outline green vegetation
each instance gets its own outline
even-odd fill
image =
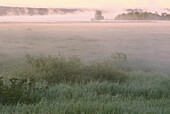
[[[170,20],[170,14],[164,13],[163,12],[160,16],[158,13],[144,12],[134,11],[132,11],[125,14],[125,13],[119,15],[114,18],[117,20]]]
[[[41,56],[37,57],[32,57],[29,55],[27,55],[26,58],[27,58],[25,63],[20,67],[16,66],[12,73],[8,75],[10,75],[13,77],[32,78],[38,80],[40,79],[45,80],[49,83],[53,83],[68,82],[75,83],[91,81],[105,80],[112,81],[123,81],[127,79],[127,76],[118,69],[113,65],[106,62],[100,63],[95,63],[91,65],[84,65],[78,58],[74,57],[68,57],[70,58],[62,57],[54,57],[50,56],[46,57]]]
[[[46,92],[44,91],[48,88],[47,84],[46,86],[38,86],[38,83],[36,82],[32,79],[31,80],[21,79],[12,78],[8,80],[10,82],[7,84],[5,84],[5,82],[1,76],[0,81],[0,103],[4,105],[11,105],[9,104],[15,105],[19,103],[29,104],[38,102],[38,101],[42,99],[40,96],[41,93]]]
[[[0,79],[0,113],[28,113],[32,114],[43,113],[64,113],[62,114],[69,113],[76,114],[83,113],[92,114],[90,113],[109,114],[114,114],[112,113],[121,114],[125,113],[130,114],[142,113],[157,114],[166,114],[170,113],[170,78],[164,74],[152,72],[147,73],[142,71],[132,71],[128,64],[127,56],[122,53],[117,53],[112,55],[111,60],[107,60],[99,63],[92,63],[88,65],[83,64],[79,59],[75,57],[71,57],[67,58],[62,56],[56,57],[49,56],[47,57],[43,56],[33,57],[29,55],[26,56],[26,61],[23,63],[15,66],[11,68],[11,70],[0,74],[4,76],[4,77]]]

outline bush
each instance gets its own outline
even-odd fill
[[[13,70],[15,71],[11,74],[9,74],[15,77],[32,78],[33,78],[37,80],[41,79],[45,80],[49,83],[54,83],[69,82],[73,83],[78,82],[76,83],[91,81],[91,80],[95,81],[99,80],[118,81],[123,81],[127,79],[127,76],[119,70],[117,69],[112,65],[110,65],[106,63],[100,63],[96,64],[96,63],[89,65],[84,65],[78,58],[74,57],[67,58],[63,57],[50,57],[52,56],[45,57],[41,56],[37,57],[32,57],[29,55],[27,55],[26,58],[26,62],[22,67],[22,68],[17,67],[17,70]]]
[[[112,65],[107,63],[98,63],[94,64],[90,66],[87,68],[87,73],[89,77],[90,75],[90,78],[94,81],[98,80],[103,81],[107,80],[108,81],[121,81],[119,82],[125,81],[128,77],[118,69]]]
[[[6,105],[12,104],[13,105],[20,103],[29,104],[36,103],[43,98],[39,95],[44,92],[45,92],[45,90],[49,87],[47,86],[37,86],[37,83],[32,79],[28,80],[24,79],[18,79],[14,78],[10,79],[9,80],[10,85],[5,84],[2,77],[0,79],[0,100],[1,104]]]
[[[83,65],[78,58],[74,57],[69,58],[61,57],[50,57],[52,56],[44,57],[40,56],[36,58],[32,57],[28,55],[27,58],[27,63],[29,66],[30,71],[29,72],[33,78],[35,78],[39,80],[41,78],[45,80],[50,83],[68,82],[76,82],[81,80],[82,79],[81,75],[83,67],[84,67]],[[22,77],[22,74],[21,75]]]

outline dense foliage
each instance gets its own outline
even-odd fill
[[[7,105],[11,104],[15,105],[19,103],[30,104],[39,102],[42,98],[40,96],[41,93],[45,92],[45,91],[48,87],[47,85],[43,86],[38,86],[38,85],[32,78],[31,80],[21,79],[12,78],[8,80],[9,82],[9,84],[6,84],[2,77],[0,79],[0,103],[4,105]]]
[[[116,20],[170,20],[170,14],[164,13],[161,14],[161,15],[157,13],[145,12],[140,12],[136,11],[134,12],[130,12],[121,14],[115,17]]]
[[[54,57],[50,56],[46,57],[42,56],[36,57],[32,57],[29,55],[25,56],[27,57],[25,64],[21,67],[16,66],[16,69],[10,75],[14,76],[15,77],[29,78],[33,78],[37,80],[41,79],[45,80],[50,83],[70,82],[73,83],[78,82],[76,83],[91,81],[107,80],[110,81],[124,81],[127,79],[127,75],[120,70],[118,69],[113,65],[106,62],[102,63],[94,63],[90,65],[84,65],[78,58],[74,57],[68,57],[70,58],[62,57]]]

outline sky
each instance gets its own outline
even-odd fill
[[[73,8],[101,8],[106,9],[111,8],[109,9],[120,8],[170,8],[170,0],[0,0],[0,5],[7,6],[25,6],[42,7],[56,7]]]

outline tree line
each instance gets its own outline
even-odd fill
[[[127,13],[123,13],[121,14],[116,16],[115,19],[116,20],[170,20],[170,14],[166,13],[157,14],[159,13],[155,12],[156,13],[147,12],[133,11]]]

